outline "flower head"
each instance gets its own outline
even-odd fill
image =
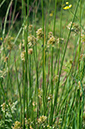
[[[66,2],[66,5],[70,4],[68,3],[70,2]]]
[[[50,14],[49,13],[50,17],[52,17],[54,12],[52,10]]]
[[[0,37],[0,40],[2,40],[2,37]]]
[[[67,5],[62,9],[66,10],[69,9],[73,6],[71,4],[69,5],[67,7]]]

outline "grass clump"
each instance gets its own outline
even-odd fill
[[[8,30],[6,26],[7,22],[8,15],[13,1],[11,0],[8,7],[5,18],[4,25],[2,36],[0,39],[1,40],[0,49],[0,83],[0,127],[1,129],[5,128],[14,129],[44,129],[42,128],[49,129],[85,129],[85,117],[84,119],[85,111],[84,99],[85,85],[85,52],[84,48],[85,36],[85,32],[84,25],[82,21],[82,17],[84,12],[84,6],[85,2],[78,0],[75,4],[75,11],[74,9],[74,5],[71,5],[69,2],[61,1],[61,10],[59,11],[57,10],[58,2],[57,0],[52,4],[52,1],[49,1],[49,8],[48,12],[45,10],[43,0],[40,1],[40,3],[36,0],[33,4],[35,11],[30,19],[30,11],[29,0],[26,2],[23,0],[21,1],[22,5],[22,14],[21,20],[22,24],[18,32],[13,34],[12,30],[15,32],[13,27],[15,14],[11,17],[12,23]],[[36,11],[39,7],[39,3],[40,5],[42,14],[40,22],[37,21],[38,12]],[[50,16],[50,4],[55,8]],[[68,18],[66,22],[66,17]],[[14,22],[17,24],[17,21]]]

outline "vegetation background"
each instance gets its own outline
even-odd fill
[[[35,0],[0,0],[0,129],[62,129],[85,129],[85,74],[85,19],[85,1],[83,0]]]

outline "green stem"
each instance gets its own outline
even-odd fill
[[[36,91],[35,89],[36,95],[36,97],[37,101],[36,99],[37,103],[37,119],[39,116],[39,109],[40,111],[39,107],[40,109],[39,104],[38,92],[39,88],[39,77],[38,73],[39,75],[38,66],[38,47],[36,42],[35,49],[35,53],[36,57],[35,61],[36,67]],[[36,2],[36,8],[35,13],[36,11],[35,16],[35,20],[37,17],[37,0]],[[35,32],[35,38],[36,36],[36,30]],[[36,27],[36,23],[35,21],[35,25]]]
[[[64,60],[66,52],[69,39],[70,38],[71,30],[73,23],[74,22],[77,11],[79,3],[80,0],[78,0],[77,4],[74,15],[71,26],[69,32],[66,44],[65,43],[65,47],[63,55],[61,62],[60,70],[59,75],[58,82],[56,86],[55,94],[54,103],[54,109],[57,103],[57,100],[59,88],[60,80],[61,73]]]
[[[24,82],[25,78],[24,67],[25,69],[24,64],[24,62],[22,62],[22,66],[23,78],[22,76],[23,80],[22,85],[24,86],[23,89],[23,129],[25,129],[25,80]]]
[[[12,24],[13,26],[13,22],[15,14],[17,4],[17,0],[15,0],[14,9],[12,17]]]
[[[51,96],[52,94],[51,106],[50,119],[50,125],[52,125],[53,121],[53,59],[54,47],[52,45],[51,58]],[[55,37],[55,32],[56,18],[56,12],[57,4],[57,0],[55,0],[55,5],[54,18],[54,28],[53,33]]]
[[[60,20],[60,30],[59,39],[60,37],[59,42],[59,50],[58,57],[57,70],[57,75],[59,72],[59,66],[60,54],[60,47],[62,34],[63,33],[62,30],[62,15],[63,9],[61,5],[61,9]],[[64,1],[65,0],[62,0],[62,6],[64,2]]]
[[[43,37],[43,56],[42,54],[43,60],[43,112],[45,116],[46,110],[46,97],[45,99],[46,95],[46,91],[45,80],[45,48],[44,35]],[[41,0],[42,12],[42,20],[43,34],[44,34],[44,11],[43,4],[43,0]]]
[[[25,129],[25,106],[26,94],[26,90],[27,78],[27,74],[26,69],[27,71],[27,67],[26,64],[27,66],[26,62],[25,62],[25,65],[24,63],[24,62],[22,62],[23,74],[23,87],[24,85],[23,90],[23,97],[24,95],[23,100],[23,109],[24,107],[23,112],[23,118],[24,116],[23,121],[24,121],[23,124],[23,128]],[[22,11],[23,23],[25,22],[26,23],[25,21],[26,13],[25,6],[25,2],[26,1],[22,0]],[[24,28],[23,29],[23,38],[25,38],[25,50],[26,52],[25,56],[25,60],[26,61],[27,55],[26,44],[27,44],[26,40],[26,36]],[[25,24],[25,25],[26,25],[27,24]]]
[[[16,59],[15,61],[15,66],[16,72],[16,76],[18,88],[19,95],[20,101],[20,106],[21,110],[20,113],[20,117],[21,127],[22,125],[22,108],[21,95],[20,86],[18,77],[18,73],[16,63]]]
[[[3,31],[3,37],[2,37],[4,40],[6,28],[7,19],[11,5],[13,1],[14,0],[11,0],[8,7],[5,18]]]
[[[54,18],[54,23],[53,34],[55,37],[55,31],[56,19],[56,14],[57,4],[57,0],[55,0],[55,5]]]
[[[79,67],[80,65],[80,60],[79,62],[81,51],[81,0],[80,1],[80,18],[79,16],[80,20],[80,36],[79,43],[79,47],[78,50],[79,48],[79,53],[78,57]]]

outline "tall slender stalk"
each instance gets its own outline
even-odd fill
[[[79,16],[80,20],[80,33],[79,46],[79,53],[78,62],[80,57],[81,51],[81,0],[80,1],[80,18]]]
[[[57,70],[57,75],[59,72],[59,66],[60,54],[60,47],[62,34],[63,33],[62,28],[62,15],[63,9],[61,5],[61,7],[60,20],[60,28],[59,41],[59,50],[58,57]],[[62,6],[64,2],[64,1],[65,0],[62,0]]]
[[[43,60],[43,112],[45,116],[46,110],[46,98],[45,100],[46,94],[46,90],[45,77],[45,46],[44,35],[43,37],[43,54],[42,52],[43,56],[42,54]],[[43,0],[41,0],[42,12],[42,20],[43,34],[44,34],[44,13]]]
[[[23,87],[23,129],[25,129],[25,81],[24,83],[25,78],[24,67],[25,69],[24,62],[22,62],[22,73],[23,77],[22,75],[23,81],[22,83]]]
[[[65,47],[63,55],[61,62],[61,64],[59,74],[58,82],[56,86],[55,96],[54,101],[54,109],[57,103],[57,100],[59,88],[60,80],[61,73],[64,60],[66,52],[69,39],[70,38],[71,30],[73,23],[74,22],[77,11],[79,3],[80,0],[78,0],[77,4],[74,15],[71,26],[69,32],[66,44],[65,43]]]
[[[54,47],[52,45],[51,56],[51,96],[52,94],[51,106],[50,119],[50,125],[52,125],[53,121],[53,70],[54,72],[53,67],[53,59]],[[54,18],[54,23],[53,34],[55,37],[55,30],[56,18],[56,14],[57,4],[57,0],[55,0],[55,5]]]
[[[80,21],[79,19],[80,25],[80,31],[79,44],[79,49],[78,47],[79,51],[78,49],[79,53],[78,58],[78,63],[79,61],[81,50],[81,0],[80,1],[80,18],[79,16]],[[80,66],[80,63],[79,64]]]
[[[22,103],[21,94],[19,81],[18,77],[18,73],[16,63],[16,59],[15,62],[15,66],[16,72],[16,76],[18,88],[19,95],[20,103],[20,117],[21,127],[22,125]]]
[[[6,0],[3,0],[0,4],[0,9],[4,3]]]
[[[25,48],[26,52],[25,59],[26,67],[25,65],[26,69],[25,76],[26,81],[25,79],[26,85],[26,101],[27,115],[27,120],[29,116],[28,109],[28,73],[27,75],[28,67],[28,50],[27,45],[28,41],[28,37],[29,31],[28,33],[29,20],[29,0],[27,0],[27,22],[26,35],[26,39]]]
[[[78,102],[79,100],[78,107],[78,117],[77,121],[78,119],[77,123],[78,122],[77,126],[78,128],[82,128],[82,124],[81,121],[82,117],[81,119],[82,113],[81,115],[82,106],[79,106],[83,104],[81,102],[80,89],[78,89]],[[80,61],[81,47],[81,2],[83,1],[80,0],[80,18],[79,16],[80,20],[80,35],[79,39],[80,37],[79,42],[79,50],[78,57],[78,61],[79,67],[78,65],[79,69],[79,73],[80,75]],[[81,78],[79,75],[79,79]]]
[[[3,37],[2,37],[4,40],[6,28],[7,19],[11,5],[13,1],[14,0],[11,0],[8,7],[5,18],[3,31]]]
[[[26,65],[27,65],[26,62],[25,62],[25,65],[24,65],[24,62],[22,62],[23,64],[22,64],[22,68],[23,68],[23,86],[25,86],[23,87],[23,107],[25,108],[23,109],[23,127],[25,129],[25,109],[26,107],[25,107],[26,94],[25,93],[26,93],[26,84],[27,84],[27,72],[26,71],[27,69],[26,68],[28,67]],[[23,24],[25,20],[25,17],[26,17],[25,2],[24,0],[22,0],[22,17],[23,17]],[[26,54],[25,54],[25,61],[26,61],[26,58],[27,58],[27,49],[26,49],[26,45],[27,43],[26,43],[26,35],[25,35],[25,31],[23,27],[23,37],[25,39],[25,51],[26,51]],[[26,23],[26,22],[25,22]],[[25,24],[26,25],[26,24]],[[26,67],[25,66],[26,66]]]
[[[54,18],[54,22],[53,33],[54,37],[55,35],[55,31],[56,19],[56,14],[57,4],[57,0],[55,0],[55,5]]]
[[[15,14],[17,4],[17,0],[16,0],[14,5],[14,9],[12,17],[12,24],[13,26],[13,22]]]
[[[35,49],[35,57],[36,55],[35,59],[35,63],[36,67],[35,65],[36,69],[36,84],[35,91],[36,95],[37,109],[37,119],[39,116],[39,109],[40,111],[39,106],[39,100],[38,96],[39,82],[39,74],[38,76],[39,73],[38,68],[39,70],[38,65],[38,50],[37,52],[38,48],[37,44],[36,42]],[[36,0],[35,7],[36,5],[35,12],[35,19],[37,18],[37,0]],[[35,25],[34,26],[38,25],[37,24],[36,21],[35,21]],[[35,32],[35,38],[36,36],[36,30]]]

